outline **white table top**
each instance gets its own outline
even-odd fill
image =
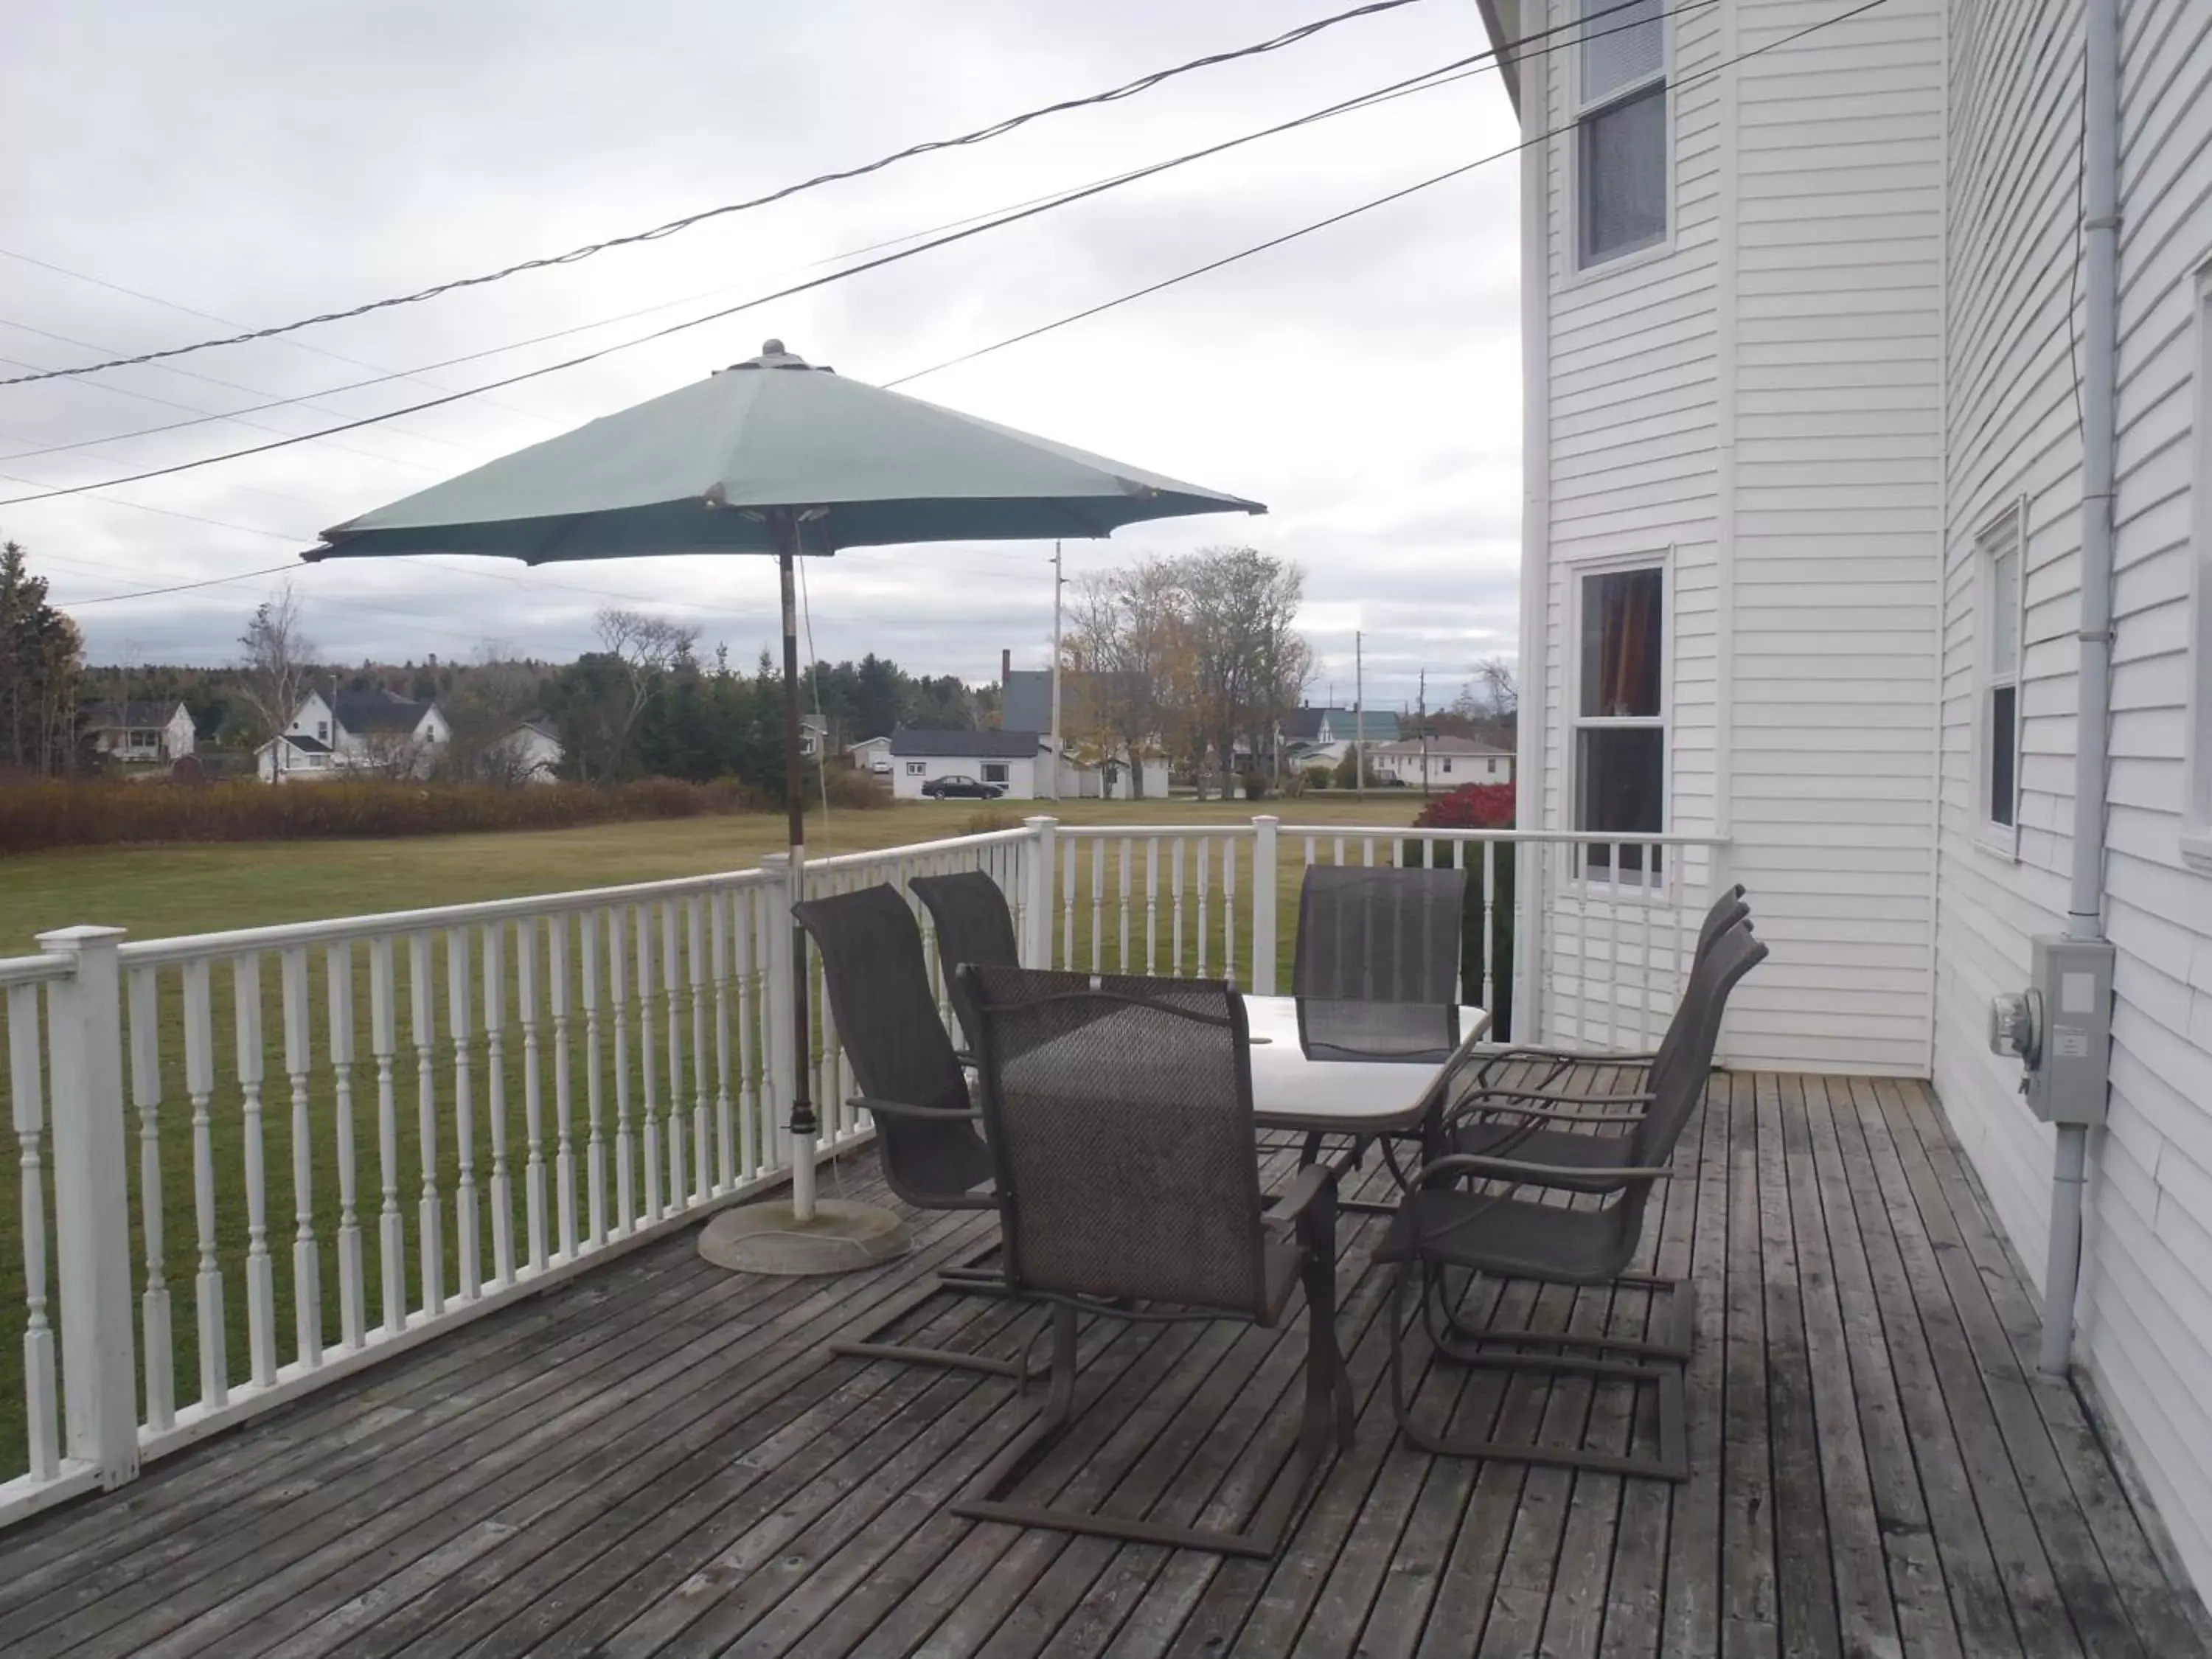
[[[1355,1133],[1408,1128],[1419,1122],[1451,1062],[1376,1060],[1310,1056],[1301,1045],[1297,998],[1246,995],[1244,1001],[1251,1038],[1251,1070],[1255,1121],[1263,1127]],[[1457,1060],[1486,1036],[1492,1018],[1481,1008],[1463,1006],[1460,1012],[1460,1048],[1451,1059]]]

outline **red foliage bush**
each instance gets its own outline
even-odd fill
[[[1413,821],[1415,827],[1461,830],[1508,829],[1515,827],[1516,815],[1516,788],[1513,784],[1467,784],[1428,801]]]
[[[654,777],[607,789],[568,783],[514,788],[365,781],[271,786],[247,781],[191,787],[100,781],[27,783],[0,787],[0,855],[73,846],[418,836],[482,831],[567,828],[621,821],[684,817],[755,810],[762,804],[752,791],[736,782],[702,785]]]

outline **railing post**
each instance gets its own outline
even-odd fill
[[[105,1489],[130,1481],[138,1474],[136,1360],[130,1253],[118,943],[124,929],[81,926],[40,934],[40,948],[73,958],[71,976],[48,988],[48,1011],[60,1324],[68,1457],[95,1465]]]
[[[1277,863],[1279,816],[1262,814],[1252,818],[1255,832],[1252,866],[1250,980],[1255,994],[1266,996],[1276,994],[1279,904]]]
[[[775,1144],[762,1162],[772,1166],[782,1161],[787,1151],[781,1129],[796,1084],[796,1062],[793,1020],[793,964],[791,933],[790,854],[781,853],[764,855],[760,864],[771,878],[761,891],[769,953],[766,1024],[769,1100],[763,1103],[762,1121]]]
[[[1025,819],[1025,827],[1032,833],[1026,872],[1022,946],[1023,966],[1033,969],[1051,968],[1057,858],[1055,817],[1040,814]]]

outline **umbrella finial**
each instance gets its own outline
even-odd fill
[[[781,338],[770,337],[764,342],[762,349],[762,356],[781,356],[786,353],[785,344]]]
[[[761,353],[755,357],[730,366],[738,369],[762,369],[765,368],[808,370],[815,368],[803,358],[788,351],[781,339],[772,337],[764,342]]]

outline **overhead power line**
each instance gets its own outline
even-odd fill
[[[1572,122],[1536,135],[1518,143],[1186,270],[883,383],[887,387],[896,387],[1061,329],[1395,203],[1576,130]],[[1669,88],[1689,85],[1732,66],[1875,9],[1887,0],[1866,0],[1865,3],[1717,64],[1670,79]]]
[[[612,236],[556,254],[525,259],[492,271],[441,283],[418,290],[277,325],[131,356],[0,380],[0,386],[92,374],[275,337],[498,282],[531,270],[574,264],[613,248],[663,240],[712,220],[757,209],[826,185],[862,177],[926,154],[982,143],[1053,115],[1127,100],[1186,74],[1281,50],[1343,23],[1399,9],[1419,0],[1370,0],[1367,3],[1304,24],[1247,46],[1207,55],[1147,74],[1104,91],[1038,106],[953,137],[926,141],[858,166],[830,171],[752,198],[702,210],[642,231]]]
[[[326,438],[592,362],[605,357],[931,252],[1218,154],[1386,100],[1498,58],[1498,52],[1486,50],[1295,118],[1094,183],[891,252],[569,358],[372,416],[257,445],[102,480],[0,500],[0,506],[22,504],[172,475]],[[1579,27],[1579,24],[1558,25],[1510,42],[1508,49],[1521,61],[1557,48],[1520,49]],[[1640,22],[1581,34],[1583,40],[1644,25]],[[1593,18],[1627,9],[1639,0],[1623,0]],[[1713,0],[1688,0],[1682,11],[1713,3]]]

